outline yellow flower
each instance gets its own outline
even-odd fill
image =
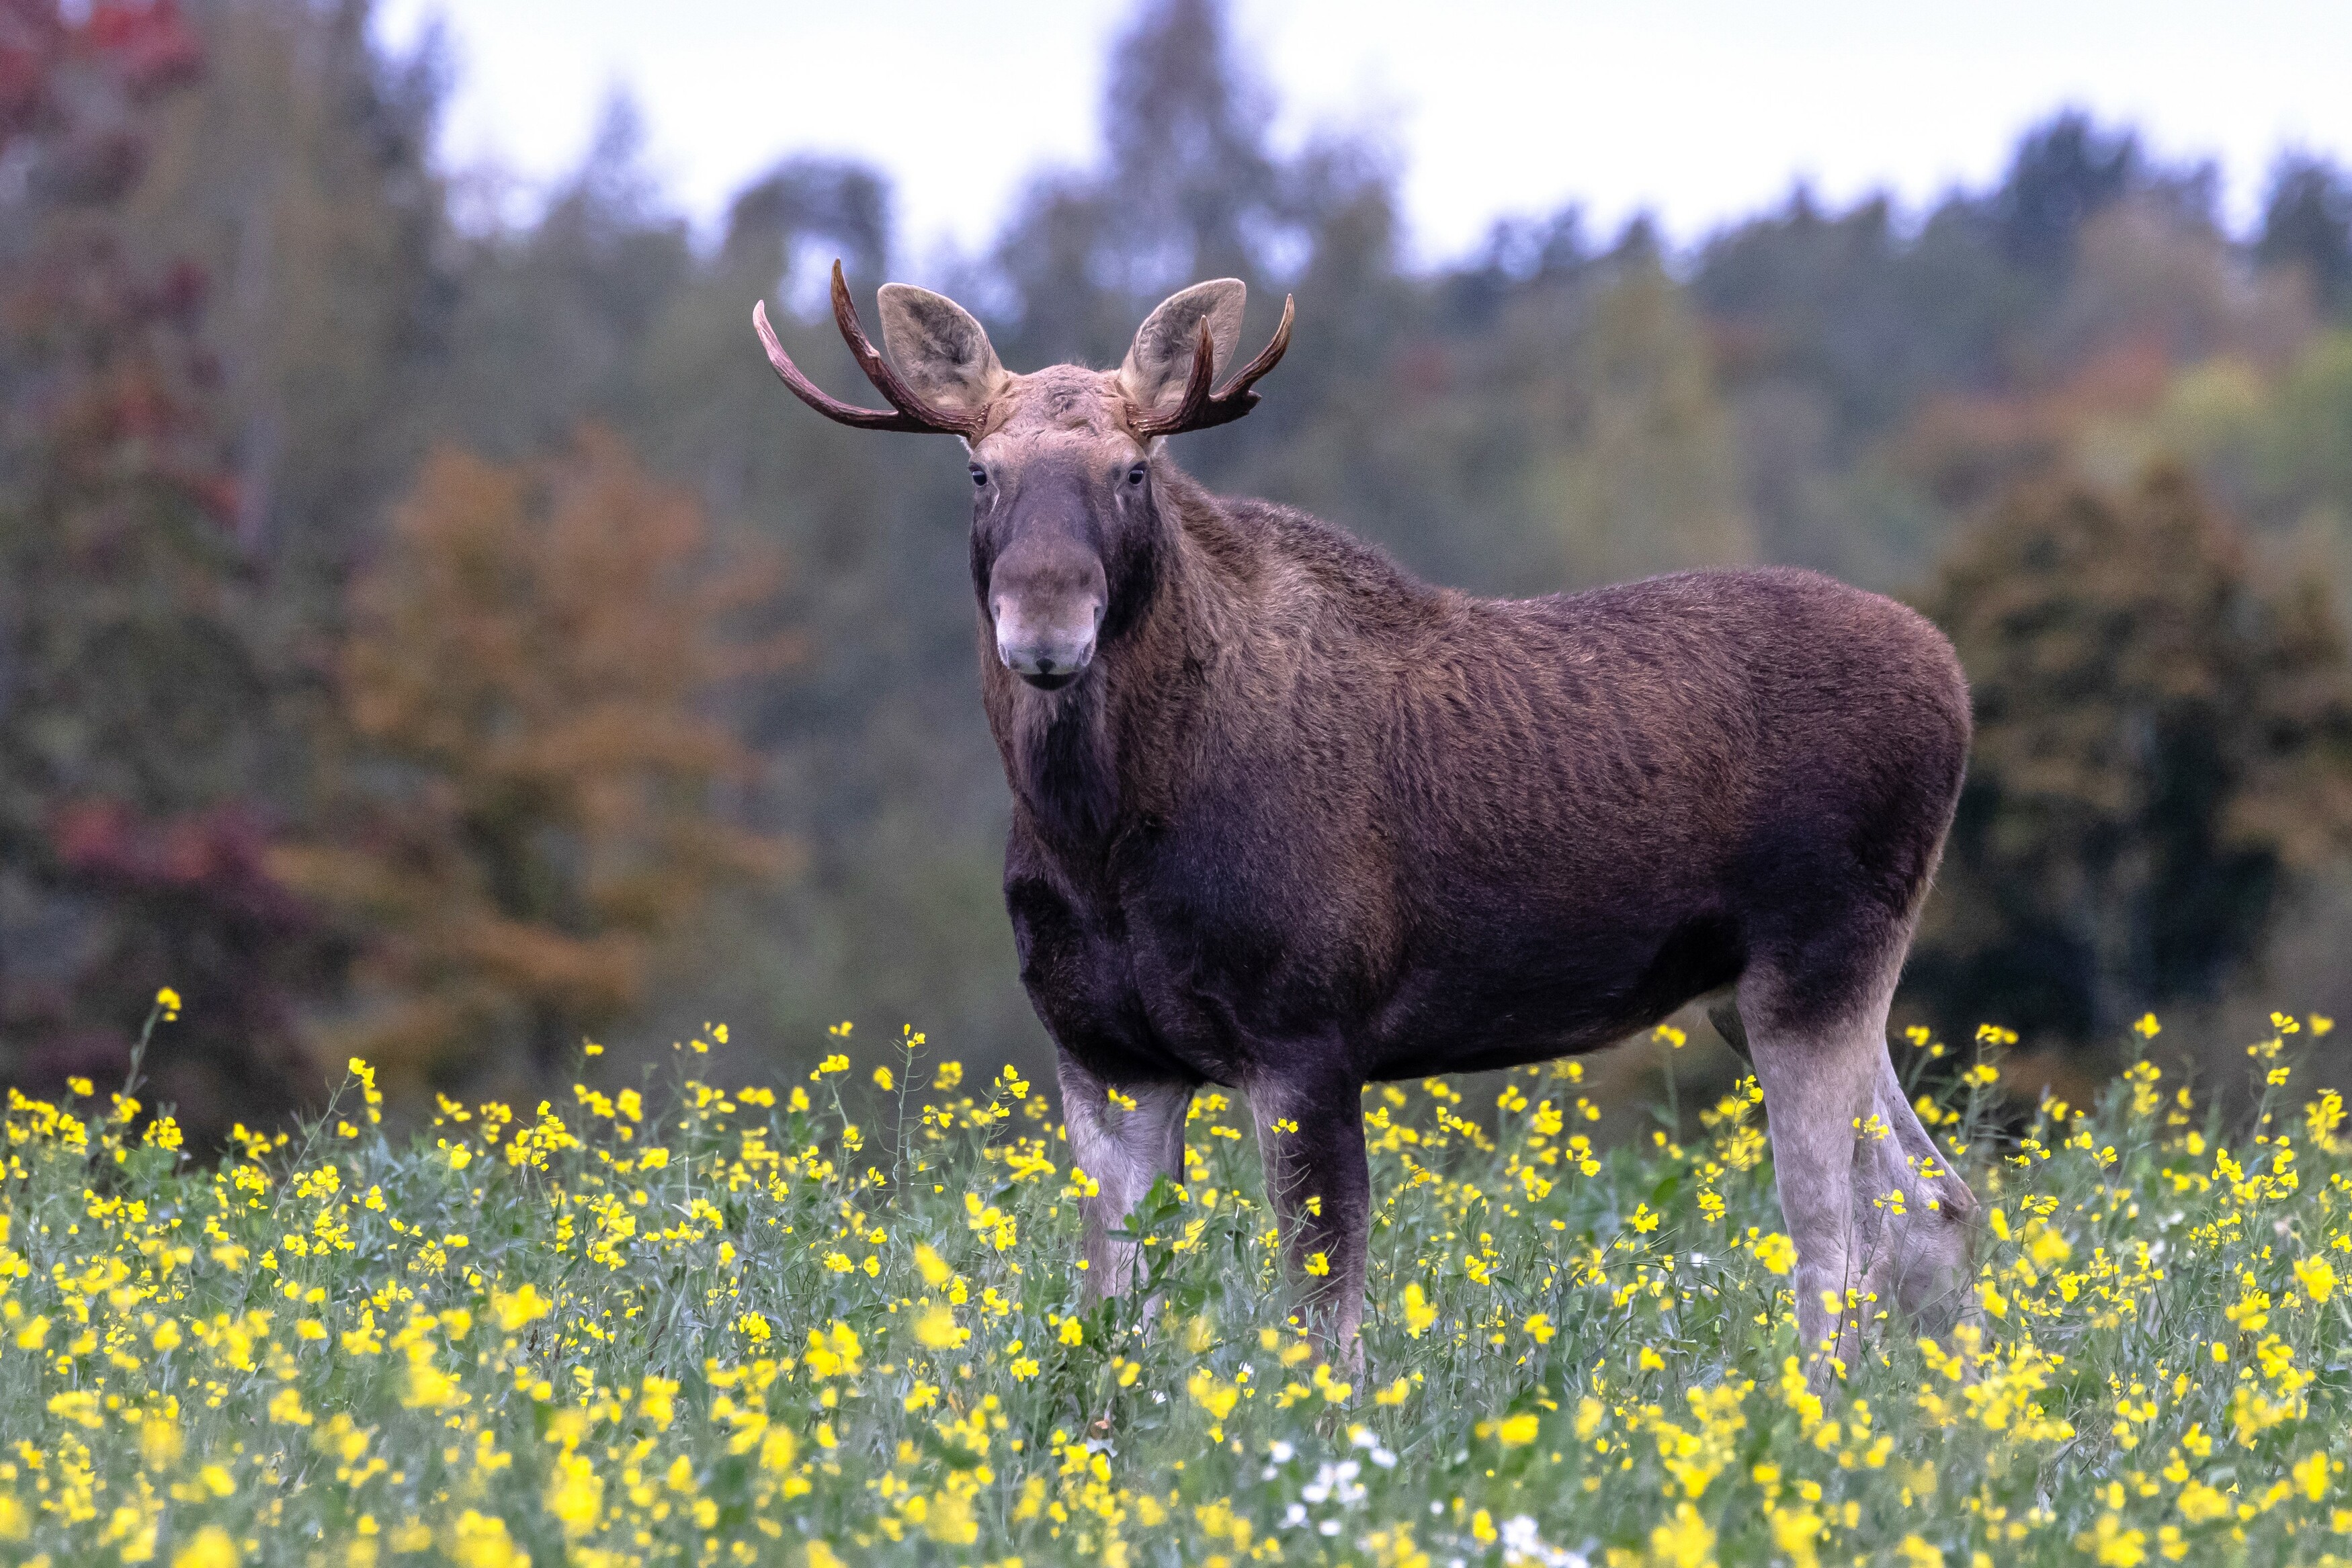
[[[1523,1330],[1539,1344],[1546,1343],[1554,1336],[1555,1331],[1547,1314],[1537,1312],[1529,1316],[1523,1325]]]
[[[916,1265],[926,1285],[933,1289],[944,1287],[952,1277],[953,1271],[937,1250],[926,1243],[917,1245],[914,1255]]]
[[[1496,1435],[1506,1448],[1523,1447],[1536,1440],[1539,1427],[1539,1417],[1532,1412],[1524,1412],[1506,1418],[1496,1427]]]
[[[875,1068],[872,1077],[875,1087],[886,1092],[892,1091],[895,1086],[894,1074],[889,1067],[886,1065]]]
[[[1411,1337],[1418,1338],[1435,1322],[1438,1315],[1420,1284],[1414,1282],[1408,1284],[1402,1295],[1402,1303],[1407,1332]]]
[[[177,1422],[169,1416],[158,1413],[149,1416],[140,1423],[140,1446],[142,1460],[150,1469],[167,1470],[177,1463],[184,1451],[184,1436]]]
[[[1716,1534],[1689,1502],[1678,1503],[1675,1520],[1654,1529],[1651,1535],[1652,1561],[1674,1568],[1698,1568],[1711,1561]]]
[[[2294,1267],[2295,1276],[2314,1302],[2323,1303],[2328,1301],[2337,1282],[2337,1278],[2329,1261],[2324,1258],[2315,1257],[2297,1261]]]
[[[644,1380],[640,1389],[639,1412],[654,1422],[658,1429],[667,1430],[675,1417],[674,1397],[680,1385],[677,1382],[649,1375]]]
[[[806,1568],[847,1568],[845,1564],[823,1540],[812,1539],[805,1545]]]
[[[1062,1344],[1074,1346],[1082,1344],[1084,1337],[1083,1327],[1076,1317],[1065,1318],[1059,1328],[1058,1338]]]
[[[970,1330],[958,1326],[951,1310],[936,1306],[926,1310],[918,1318],[915,1331],[917,1341],[928,1350],[943,1350],[956,1348],[970,1340]]]
[[[1755,1243],[1753,1250],[1758,1261],[1771,1273],[1777,1276],[1785,1276],[1790,1273],[1797,1260],[1796,1249],[1791,1239],[1783,1233],[1771,1233],[1763,1237]]]
[[[206,1525],[200,1529],[185,1546],[175,1552],[172,1559],[172,1568],[236,1568],[241,1560],[241,1555],[233,1539],[217,1525]]]
[[[164,1012],[167,1018],[176,1018],[183,1005],[181,997],[174,988],[164,987],[156,993],[154,1004]]]
[[[562,1522],[568,1536],[579,1536],[593,1529],[602,1511],[603,1483],[589,1460],[575,1453],[561,1455],[556,1460],[544,1500],[546,1510]]]
[[[503,1331],[511,1333],[538,1319],[546,1316],[551,1310],[551,1304],[540,1295],[533,1284],[526,1282],[520,1290],[510,1293],[493,1291],[490,1301]]]
[[[1818,1568],[1819,1559],[1813,1544],[1822,1531],[1824,1521],[1811,1509],[1785,1509],[1775,1507],[1769,1511],[1767,1517],[1776,1548],[1789,1558],[1793,1568]]]

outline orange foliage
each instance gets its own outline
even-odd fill
[[[523,1044],[541,1071],[592,1030],[640,1004],[652,956],[727,883],[777,875],[790,862],[786,846],[730,826],[718,810],[717,792],[751,773],[751,755],[709,709],[715,686],[739,660],[714,624],[741,595],[709,567],[705,522],[691,497],[650,479],[614,434],[590,428],[564,458],[506,468],[456,451],[434,455],[396,517],[387,555],[357,584],[339,683],[346,745],[341,836],[281,854],[282,874],[346,917],[363,944],[359,1007],[333,1043],[411,1074],[500,1040]]]

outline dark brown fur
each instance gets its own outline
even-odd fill
[[[1694,572],[1575,595],[1497,602],[1420,584],[1375,550],[1285,507],[1214,499],[1162,461],[1153,470],[1167,532],[1150,595],[1087,679],[1062,692],[1030,691],[982,647],[982,693],[1016,800],[1006,885],[1031,993],[1055,1040],[1108,1081],[1161,1077],[1237,1085],[1286,1063],[1282,1041],[1328,1034],[1359,1081],[1504,1065],[1599,1048],[1734,981],[1757,956],[1788,975],[1790,1023],[1846,1005],[1855,967],[1874,968],[1906,926],[1934,865],[1968,751],[1969,704],[1958,664],[1937,631],[1905,607],[1801,570]]]
[[[1359,1103],[1366,1081],[1520,1063],[1600,1048],[1705,997],[1756,1064],[1770,1113],[1780,1193],[1799,1249],[1797,1303],[1807,1343],[1833,1349],[1845,1331],[1822,1293],[1882,1291],[1915,1308],[1956,1300],[1973,1197],[1935,1156],[1887,1062],[1885,1006],[1956,803],[1969,738],[1969,698],[1951,647],[1926,620],[1893,601],[1796,569],[1693,572],[1567,596],[1495,601],[1420,583],[1379,552],[1293,509],[1206,494],[1138,426],[1137,409],[1164,405],[1182,367],[1137,351],[1117,374],[1065,366],[1012,378],[978,351],[915,367],[935,395],[974,410],[972,560],[983,698],[1014,799],[1004,885],[1026,988],[1058,1048],[1071,1155],[1101,1186],[1087,1206],[1095,1279],[1120,1289],[1133,1256],[1111,1233],[1157,1174],[1181,1175],[1185,1104],[1204,1082],[1246,1092],[1294,1260],[1329,1334],[1350,1350],[1361,1306],[1370,1197]],[[949,300],[896,286],[883,299],[892,350],[919,360],[940,318],[984,345],[984,334]],[[1238,284],[1201,285],[1161,306],[1138,342],[1240,317]],[[1894,1185],[1913,1189],[1916,1217],[1894,1226],[1873,1201]]]

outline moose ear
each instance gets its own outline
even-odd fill
[[[1150,413],[1172,408],[1181,399],[1192,369],[1202,322],[1207,321],[1214,352],[1214,374],[1220,377],[1232,360],[1238,344],[1246,290],[1240,279],[1225,278],[1196,284],[1167,298],[1152,311],[1139,330],[1118,376],[1122,389],[1136,406]]]
[[[945,410],[969,412],[980,409],[1010,381],[982,328],[968,312],[946,297],[912,286],[892,283],[879,289],[878,304],[884,346],[905,381],[920,398]]]

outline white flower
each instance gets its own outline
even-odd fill
[[[1582,1554],[1553,1548],[1541,1542],[1536,1521],[1529,1516],[1522,1514],[1511,1517],[1501,1523],[1499,1532],[1507,1562],[1519,1562],[1541,1564],[1543,1568],[1589,1568],[1589,1562]]]

